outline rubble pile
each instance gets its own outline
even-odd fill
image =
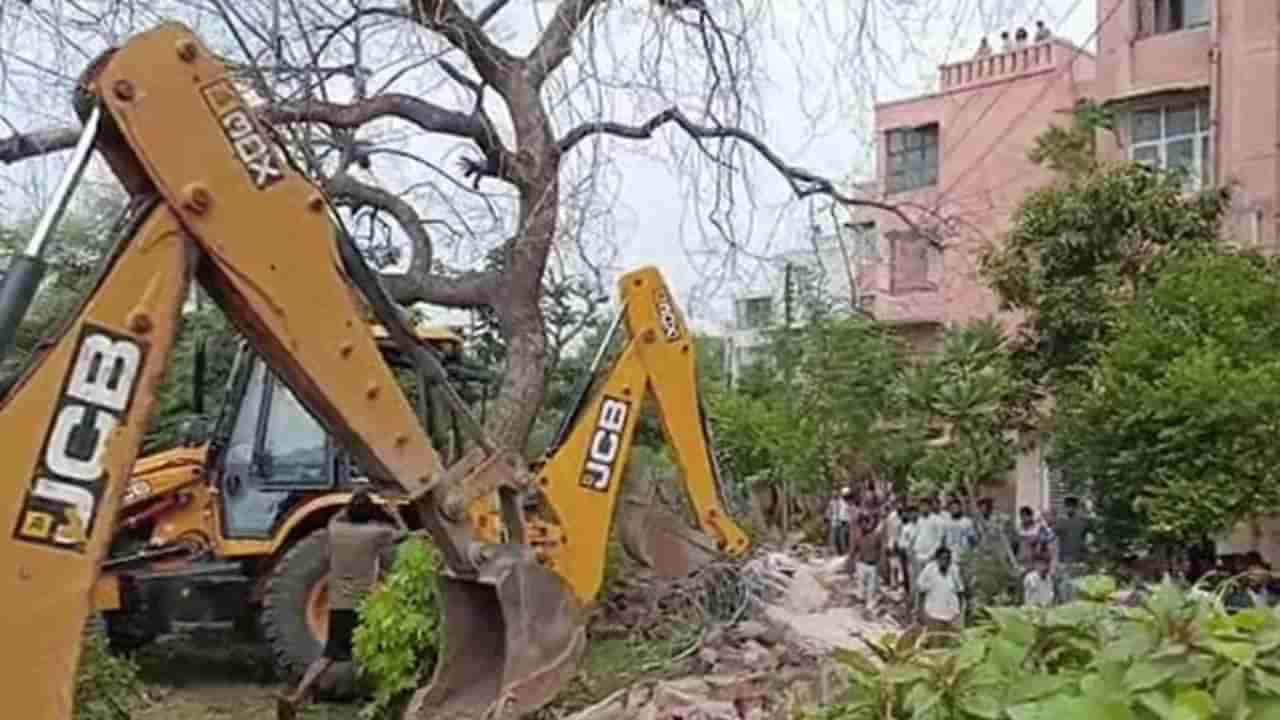
[[[898,628],[891,621],[865,618],[851,600],[851,584],[841,558],[829,559],[801,551],[792,553],[768,552],[758,555],[738,571],[739,584],[744,588],[745,618],[727,626],[707,630],[692,659],[693,674],[682,679],[646,682],[621,690],[571,717],[576,720],[780,720],[793,717],[797,708],[831,701],[844,685],[829,656],[834,647],[864,652],[865,647],[858,637],[874,638]],[[632,633],[660,620],[663,594],[650,587],[648,592],[626,592],[612,599],[604,614],[613,628],[634,621]]]
[[[789,644],[797,645],[812,653],[825,654],[836,648],[861,651],[865,647],[858,637],[875,638],[898,629],[898,625],[889,619],[865,617],[861,609],[852,605],[852,581],[845,571],[843,558],[815,558],[800,560],[790,554],[771,552],[753,559],[743,570],[747,580],[757,591],[760,602],[759,612],[767,622],[783,630]]]
[[[781,631],[758,621],[744,621],[728,629],[709,632],[697,652],[694,675],[674,680],[645,682],[617,692],[599,703],[572,716],[572,720],[762,720],[792,717],[796,708],[828,699],[837,681],[833,672],[817,656],[786,644]]]

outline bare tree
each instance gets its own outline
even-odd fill
[[[610,158],[619,141],[650,141],[690,181],[689,204],[721,250],[707,264],[727,266],[735,253],[748,253],[733,220],[753,203],[753,179],[767,173],[784,181],[792,197],[905,214],[899,207],[846,191],[844,183],[796,166],[766,142],[758,89],[778,55],[762,50],[780,4],[763,0],[422,0],[395,5],[371,0],[63,0],[0,6],[0,93],[18,77],[39,78],[45,87],[65,87],[97,51],[166,18],[179,18],[193,26],[233,70],[298,163],[345,209],[353,227],[366,229],[365,246],[382,243],[399,270],[383,277],[397,301],[482,310],[494,320],[507,350],[501,385],[488,417],[490,430],[498,441],[521,448],[541,402],[550,363],[579,330],[547,331],[548,302],[586,306],[601,301],[600,280],[617,248],[610,229],[618,184]],[[874,99],[874,83],[912,48],[888,49],[877,40],[876,24],[894,24],[908,38],[948,4],[942,0],[787,0],[805,13],[787,27],[802,48],[805,29],[841,38],[835,57],[792,61],[847,64],[845,95]],[[9,164],[70,147],[77,129],[58,122],[66,95],[52,97],[29,95],[23,125],[5,115],[8,136],[0,135],[0,161]],[[814,88],[813,123],[827,122],[834,88]]]

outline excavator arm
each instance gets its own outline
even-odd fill
[[[627,338],[613,362],[602,370],[593,367],[591,381],[563,425],[534,481],[545,502],[545,518],[530,519],[526,533],[544,563],[566,579],[581,603],[591,603],[601,587],[610,529],[620,514],[615,512],[643,405],[648,396],[653,398],[667,444],[672,448],[697,527],[714,542],[714,551],[738,558],[749,550],[747,537],[724,509],[719,494],[720,478],[698,389],[694,345],[685,320],[658,269],[644,266],[619,278],[620,313],[603,343],[597,365],[621,325]],[[695,538],[682,532],[667,514],[638,514],[620,521],[633,537],[632,546],[662,574],[680,576],[690,564],[689,553],[697,547]]]
[[[527,545],[485,545],[472,539],[466,518],[441,511],[444,496],[460,487],[511,488],[523,474],[510,456],[492,447],[467,414],[481,453],[446,469],[382,358],[364,319],[365,304],[414,362],[440,377],[439,362],[416,342],[349,238],[340,231],[324,194],[293,168],[254,116],[224,68],[186,26],[170,22],[134,37],[93,64],[82,79],[81,115],[100,152],[142,209],[117,244],[95,287],[56,338],[0,400],[0,435],[8,480],[0,493],[11,540],[0,545],[0,594],[12,604],[0,623],[7,641],[0,653],[0,692],[13,700],[12,715],[33,720],[69,720],[83,623],[127,479],[170,352],[191,277],[196,278],[274,371],[370,474],[403,488],[447,562],[442,589],[447,624],[463,629],[468,642],[448,645],[435,680],[416,697],[417,717],[473,717],[497,705],[519,713],[548,701],[582,650],[583,633],[572,594],[563,580],[537,563]],[[11,272],[0,298],[31,296],[30,275]],[[20,260],[38,262],[39,242],[34,252]]]

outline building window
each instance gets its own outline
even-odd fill
[[[1211,0],[1146,0],[1140,18],[1142,34],[1165,33],[1208,26],[1209,22],[1209,12]]]
[[[892,258],[891,281],[891,292],[896,293],[910,291],[936,289],[929,279],[931,255],[929,242],[915,233],[904,231],[890,231],[885,234],[891,245]]]
[[[1156,32],[1162,33],[1207,26],[1209,22],[1209,4],[1212,0],[1156,0]]]
[[[1202,98],[1134,109],[1131,113],[1129,159],[1156,169],[1172,171],[1181,170],[1187,173],[1185,183],[1188,190],[1197,190],[1212,184],[1212,167],[1210,145],[1208,99]]]
[[[849,224],[853,241],[852,259],[856,261],[864,260],[871,261],[879,260],[881,256],[877,227],[874,222],[862,222]]]
[[[767,327],[773,323],[773,299],[767,296],[743,299],[737,302],[737,320],[739,329],[759,329]]]
[[[938,168],[939,126],[935,123],[919,127],[890,130],[886,133],[887,153],[886,192],[893,193],[937,184]]]

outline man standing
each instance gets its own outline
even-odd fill
[[[881,525],[881,536],[882,556],[880,560],[881,579],[887,588],[891,589],[895,587],[898,581],[896,570],[896,559],[894,555],[894,549],[901,525],[901,514],[892,502],[887,502],[885,508],[887,512]]]
[[[1089,520],[1080,512],[1079,501],[1076,497],[1067,497],[1064,501],[1064,514],[1054,520],[1052,527],[1058,543],[1058,565],[1056,578],[1058,590],[1058,600],[1065,602],[1074,600],[1076,592],[1074,580],[1083,574],[1087,558],[1087,543],[1089,528]]]
[[[903,597],[910,608],[912,601],[913,565],[915,537],[918,528],[917,510],[913,503],[907,502],[901,512],[901,517],[897,534],[891,540],[893,547],[893,553],[901,569],[904,593]]]
[[[913,546],[913,576],[918,575],[923,571],[924,567],[934,560],[936,552],[943,544],[945,528],[945,518],[939,510],[937,499],[933,497],[926,497],[922,502],[923,509],[921,517],[918,521]]]
[[[1024,605],[1028,607],[1048,607],[1054,603],[1054,589],[1049,570],[1049,558],[1043,554],[1035,556],[1032,567],[1023,577],[1023,595]]]
[[[409,536],[384,521],[367,488],[360,487],[352,495],[346,507],[332,518],[328,526],[329,554],[329,616],[327,641],[321,656],[311,664],[294,692],[277,700],[277,717],[282,720],[294,718],[299,705],[304,701],[311,686],[334,664],[351,660],[353,634],[358,622],[357,607],[377,580],[380,563],[384,568],[389,566],[395,544]]]
[[[882,534],[873,514],[864,514],[859,518],[860,532],[854,544],[851,554],[854,566],[855,592],[861,596],[866,618],[873,619],[879,590],[879,566],[882,550]]]
[[[1037,554],[1046,553],[1050,558],[1052,572],[1056,571],[1057,554],[1056,539],[1051,528],[1028,506],[1022,506],[1019,510],[1019,524],[1016,530],[1016,558],[1021,569],[1029,568]]]
[[[840,501],[837,508],[836,522],[837,526],[836,539],[837,545],[836,550],[839,555],[844,555],[848,553],[851,528],[850,523],[854,501],[854,496],[851,488],[846,486],[842,489]]]
[[[830,550],[838,554],[839,550],[838,536],[839,532],[839,519],[842,513],[842,508],[843,504],[840,491],[833,491],[824,515],[824,521],[826,525],[827,533],[827,542]]]
[[[941,545],[936,552],[934,560],[928,564],[920,574],[916,592],[921,599],[920,608],[920,620],[927,630],[957,630],[962,622],[966,592],[958,570],[952,562],[952,555],[947,547]]]
[[[943,542],[954,554],[961,556],[976,546],[976,532],[973,520],[965,514],[960,498],[952,497],[948,503],[948,515],[944,520]]]

